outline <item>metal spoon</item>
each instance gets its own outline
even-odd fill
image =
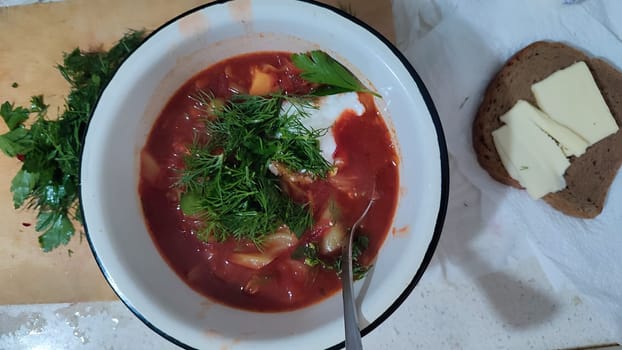
[[[342,294],[343,298],[345,332],[345,348],[348,350],[362,350],[362,343],[355,303],[353,295],[352,249],[352,245],[354,233],[368,212],[376,198],[375,195],[375,185],[371,197],[365,209],[361,215],[353,225],[349,231],[345,246],[342,253],[342,286],[343,290]]]

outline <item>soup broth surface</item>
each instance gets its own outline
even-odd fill
[[[356,234],[367,237],[369,244],[358,260],[364,265],[372,264],[390,228],[398,198],[398,157],[389,131],[370,94],[358,92],[358,99],[366,110],[359,116],[349,110],[343,111],[331,128],[336,146],[333,156],[336,171],[326,178],[284,189],[293,198],[304,192],[304,198],[313,198],[312,209],[315,223],[290,247],[281,252],[268,264],[257,270],[235,263],[232,255],[262,253],[252,242],[229,239],[222,242],[205,242],[198,239],[196,233],[201,224],[197,219],[184,215],[180,208],[179,190],[174,186],[183,167],[188,145],[206,128],[194,96],[201,90],[210,92],[214,97],[227,101],[234,93],[252,93],[254,72],[259,69],[272,77],[270,90],[292,95],[301,95],[310,92],[314,85],[303,80],[298,69],[293,65],[288,52],[260,52],[233,57],[210,66],[187,81],[170,99],[154,124],[141,155],[141,175],[138,189],[146,223],[155,244],[163,257],[180,278],[197,292],[217,302],[241,309],[266,312],[286,311],[301,308],[322,300],[340,289],[342,283],[334,270],[306,264],[304,258],[295,253],[308,242],[320,242],[328,227],[321,217],[332,202],[339,209],[340,220],[346,228],[351,226],[364,210],[374,190],[376,199]]]

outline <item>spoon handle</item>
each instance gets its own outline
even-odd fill
[[[346,244],[343,250],[342,257],[342,290],[344,313],[345,337],[345,346],[346,350],[362,350],[362,343],[358,320],[353,292],[352,250],[353,238],[356,230],[361,223],[371,207],[375,199],[375,184],[371,197],[365,209],[359,218],[352,226],[348,233]]]
[[[344,314],[345,334],[345,346],[346,350],[362,350],[362,343],[361,336],[358,324],[358,320],[353,292],[351,254],[351,243],[347,245],[348,254],[347,252],[348,257],[343,260],[342,274]],[[349,238],[352,242],[352,231]]]

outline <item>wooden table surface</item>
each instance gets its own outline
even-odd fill
[[[77,47],[94,50],[109,47],[129,29],[142,29],[153,30],[173,17],[207,1],[189,0],[68,0],[59,2],[0,8],[0,104],[8,100],[26,106],[31,95],[43,94],[50,107],[50,115],[55,116],[68,90],[68,86],[54,66],[62,60],[62,53]],[[34,211],[14,210],[10,190],[10,182],[22,164],[18,160],[0,154],[0,286],[0,304],[45,303],[114,300],[115,296],[100,272],[84,237],[77,235],[69,244],[49,253],[43,253],[38,246]],[[368,23],[393,41],[394,31],[390,0],[326,0],[325,2],[346,10]],[[6,126],[1,122],[0,133],[6,132]],[[11,87],[14,82],[19,83],[17,88]]]

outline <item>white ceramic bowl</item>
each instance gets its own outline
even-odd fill
[[[372,271],[365,280],[355,284],[356,292],[364,296],[359,304],[365,335],[389,317],[411,292],[430,260],[439,237],[448,199],[448,167],[445,143],[439,119],[425,87],[410,64],[386,39],[363,23],[340,11],[309,1],[273,0],[242,0],[209,4],[183,14],[158,29],[124,62],[102,94],[89,125],[82,157],[81,178],[81,199],[89,243],[104,275],[121,300],[144,322],[155,331],[176,344],[189,348],[290,349],[342,347],[344,338],[341,296],[340,292],[315,305],[292,312],[266,314],[243,311],[211,302],[188,287],[163,260],[146,228],[138,195],[139,154],[153,123],[170,96],[186,81],[196,73],[218,61],[241,53],[270,50],[300,52],[319,48],[334,56],[385,97],[377,102],[399,146],[400,166],[400,197],[393,225],[398,234],[389,233]]]

